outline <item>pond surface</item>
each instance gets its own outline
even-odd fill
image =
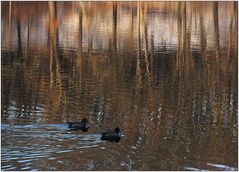
[[[1,9],[2,18],[1,23],[1,170],[12,170],[146,170],[238,170],[238,100],[237,70],[238,42],[238,15],[237,2],[99,2],[2,2]],[[118,142],[101,141],[101,130],[118,127],[122,130],[122,139]],[[93,126],[86,132],[68,130],[67,122],[87,118]]]

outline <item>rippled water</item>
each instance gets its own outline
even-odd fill
[[[238,114],[237,69],[238,43],[237,2],[56,2],[2,2],[1,41],[1,170],[12,170],[152,170],[238,170]],[[68,130],[67,121],[85,118],[89,119],[92,126],[87,133]],[[101,141],[101,131],[119,126],[123,135],[119,142]]]

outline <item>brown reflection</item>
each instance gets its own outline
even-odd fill
[[[219,47],[220,49],[219,40],[219,26],[218,19],[219,21],[218,16],[218,2],[213,2],[213,12],[214,26],[215,40],[216,56],[216,61],[218,61],[219,56],[218,52],[219,54]]]
[[[19,123],[19,118],[26,123],[64,123],[69,120],[74,120],[86,117],[94,124],[88,134],[93,134],[107,128],[118,126],[122,129],[124,136],[118,144],[111,144],[99,143],[95,149],[80,149],[80,142],[75,152],[70,152],[68,157],[62,155],[61,160],[74,163],[68,168],[74,170],[87,170],[89,166],[94,170],[182,170],[189,164],[196,168],[214,170],[207,163],[215,163],[237,168],[237,51],[237,2],[97,2],[41,2],[35,3],[3,2],[2,17],[2,108],[3,123]],[[41,162],[49,164],[43,168],[50,171],[58,163],[41,158]],[[5,144],[10,144],[4,134]],[[66,149],[68,144],[64,144],[62,149]],[[66,167],[65,162],[58,166]],[[79,156],[82,152],[85,156]]]
[[[57,9],[57,2],[48,2],[49,6],[49,19],[50,17],[49,24],[49,34],[50,54],[50,86],[49,107],[53,107],[52,108],[49,112],[50,118],[57,121],[65,117],[63,116],[56,116],[56,114],[62,114],[61,110],[63,109],[64,93],[62,89],[61,75],[60,71],[59,56],[58,40],[59,40],[58,28]]]
[[[10,0],[9,5],[9,21],[8,19],[9,27],[9,32],[11,30],[12,16],[12,5]]]
[[[78,6],[79,20],[78,37],[78,48],[77,53],[76,66],[74,74],[74,78],[79,79],[79,83],[82,84],[82,65],[83,51],[82,53],[83,47],[83,42],[82,44],[83,38],[82,39],[83,30],[83,13],[82,6],[78,5]],[[80,73],[80,75],[79,76],[76,74]],[[81,89],[81,84],[80,87]]]
[[[78,38],[78,57],[79,61],[81,61],[82,55],[82,35],[83,31],[82,22],[83,18],[82,14],[82,10],[80,8],[79,10],[79,23]]]
[[[92,28],[93,26],[90,19],[91,17],[92,12],[91,14],[90,2],[88,2],[87,10],[86,14],[87,28],[87,34],[88,46],[88,50],[89,58],[93,57],[92,56],[92,43],[93,45],[92,40],[92,32],[93,28]]]
[[[147,3],[144,3],[144,13],[143,17],[144,33],[144,50],[145,58],[144,62],[145,61],[147,76],[149,76],[149,69],[148,54],[148,33],[147,24],[148,26],[147,19]]]
[[[140,40],[141,42],[140,35],[140,18],[141,4],[139,1],[137,4],[137,55],[136,70],[136,90],[138,91],[141,86],[141,76],[140,61],[140,52],[141,48],[140,44],[141,46]]]
[[[113,8],[112,6],[113,10],[113,28],[112,26],[113,34],[113,52],[114,56],[116,55],[117,47],[117,3],[115,2],[113,2]]]
[[[205,31],[204,22],[203,12],[201,12],[200,17],[200,44],[202,53],[202,57],[206,58],[203,60],[203,61],[207,63],[206,51],[207,43],[207,39]],[[206,65],[208,64],[203,63]]]
[[[17,19],[17,33],[18,39],[17,37],[18,41],[18,58],[20,59],[22,56],[22,46],[21,43],[22,45],[21,41],[22,43],[21,38],[21,26],[20,21],[21,20]]]

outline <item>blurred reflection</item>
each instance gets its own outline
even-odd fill
[[[107,128],[118,126],[123,129],[124,136],[119,143],[105,148],[112,152],[102,157],[102,149],[96,148],[94,153],[85,155],[78,164],[82,170],[105,170],[109,169],[120,170],[170,170],[199,169],[220,170],[219,166],[237,168],[237,125],[237,57],[238,15],[237,2],[82,2],[2,2],[2,28],[1,36],[2,60],[1,67],[2,95],[1,99],[2,123],[13,124],[60,123],[85,117],[89,118],[95,126],[92,132]],[[7,141],[9,136],[5,131],[2,136],[5,141],[2,146],[9,146],[15,138],[11,135],[11,141]],[[45,170],[52,170],[51,165],[52,161]],[[4,163],[7,166],[10,161]]]

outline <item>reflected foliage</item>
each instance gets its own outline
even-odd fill
[[[213,163],[223,164],[237,168],[238,123],[237,118],[238,112],[237,108],[238,100],[237,84],[238,28],[238,15],[237,2],[84,2],[2,2],[1,64],[1,111],[2,123],[22,124],[37,123],[62,123],[86,117],[95,123],[97,129],[119,127],[123,129],[125,137],[119,142],[123,145],[118,147],[119,155],[115,152],[104,157],[98,152],[94,150],[94,157],[89,153],[81,163],[84,164],[87,159],[97,160],[101,158],[102,162],[94,165],[93,170],[183,170],[185,166],[213,170],[219,170],[213,166],[208,166],[207,163]],[[111,164],[107,163],[110,158],[114,162],[124,159],[123,165]],[[45,167],[39,170],[51,170],[51,168]],[[83,165],[81,170],[86,170],[87,165]]]

